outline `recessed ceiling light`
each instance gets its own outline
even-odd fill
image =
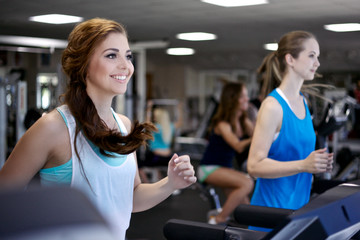
[[[225,7],[234,7],[247,6],[254,5],[267,4],[268,2],[268,0],[200,0],[203,2],[220,6]]]
[[[268,43],[263,45],[265,46],[264,47],[266,50],[275,51],[278,49],[278,44],[276,43]]]
[[[332,24],[324,25],[324,28],[327,30],[337,32],[347,32],[356,31],[360,31],[360,23],[345,23],[341,24]]]
[[[210,40],[214,40],[218,37],[215,34],[202,32],[192,32],[188,33],[181,33],[176,35],[176,38],[183,40],[194,41],[201,41]]]
[[[81,17],[67,15],[57,14],[48,14],[46,15],[33,16],[28,19],[31,21],[40,22],[44,23],[55,24],[63,24],[80,22],[84,19]]]
[[[9,45],[28,46],[38,47],[49,48],[57,48],[62,49],[66,48],[67,44],[67,40],[56,39],[44,38],[30,37],[24,36],[20,36],[2,35],[4,36],[0,36],[0,43],[11,44]]]
[[[168,48],[166,51],[167,54],[172,55],[193,55],[195,52],[195,50],[191,48]]]

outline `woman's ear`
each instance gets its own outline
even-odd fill
[[[293,60],[294,60],[293,56],[289,53],[288,52],[285,56],[286,63],[290,66],[294,65],[293,64]]]

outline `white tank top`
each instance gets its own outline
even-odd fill
[[[99,157],[93,150],[81,132],[77,136],[77,147],[85,174],[90,183],[86,181],[74,148],[75,120],[67,106],[63,105],[59,108],[63,112],[68,124],[68,128],[71,140],[73,172],[72,177],[71,186],[75,188],[79,189],[85,193],[95,205],[109,224],[117,239],[125,239],[126,230],[129,226],[132,211],[134,182],[136,171],[136,165],[134,153],[129,154],[124,162],[118,166],[110,166]],[[117,121],[123,134],[127,134],[127,129],[117,114],[114,114]]]

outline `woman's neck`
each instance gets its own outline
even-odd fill
[[[300,98],[300,91],[304,80],[296,76],[290,76],[293,75],[289,73],[285,75],[279,87],[288,99],[297,99],[299,96]]]
[[[113,113],[111,109],[111,104],[96,104],[94,101],[95,107],[99,116],[106,124],[109,128],[114,128],[116,122],[114,118]]]
[[[89,96],[98,112],[99,116],[101,117],[109,115],[110,112],[111,114],[111,106],[113,98],[105,94],[100,93],[102,92],[92,91],[88,89],[86,90],[88,95]]]

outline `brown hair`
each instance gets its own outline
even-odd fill
[[[245,86],[244,84],[240,83],[227,83],[223,88],[220,100],[219,105],[216,112],[211,121],[210,128],[208,129],[213,130],[216,125],[221,121],[229,122],[234,133],[236,130],[236,126],[235,122],[239,119],[235,119],[235,116],[238,110],[239,99]],[[240,123],[242,128],[244,128],[247,115],[246,111],[244,111],[240,118]]]
[[[303,42],[309,39],[316,39],[316,37],[311,33],[304,31],[292,31],[282,36],[279,42],[277,51],[272,52],[265,57],[262,63],[258,69],[258,74],[261,74],[263,79],[263,90],[265,93],[265,95],[269,94],[272,90],[279,86],[283,77],[287,70],[287,67],[285,59],[285,55],[289,54],[296,59],[299,55],[300,52],[304,50]]]
[[[96,47],[111,33],[119,33],[124,34],[127,38],[127,33],[124,26],[114,21],[100,18],[94,18],[77,25],[69,35],[67,48],[63,51],[62,58],[62,66],[65,73],[69,78],[66,92],[62,96],[62,97],[76,120],[76,130],[74,143],[77,156],[79,156],[76,146],[76,140],[80,130],[91,141],[100,148],[101,153],[108,156],[105,151],[114,152],[120,154],[128,154],[135,151],[140,146],[146,144],[147,140],[152,139],[152,131],[156,129],[153,124],[135,122],[130,133],[125,136],[119,132],[108,128],[104,121],[100,118],[92,101],[86,91],[86,77],[90,59]]]

